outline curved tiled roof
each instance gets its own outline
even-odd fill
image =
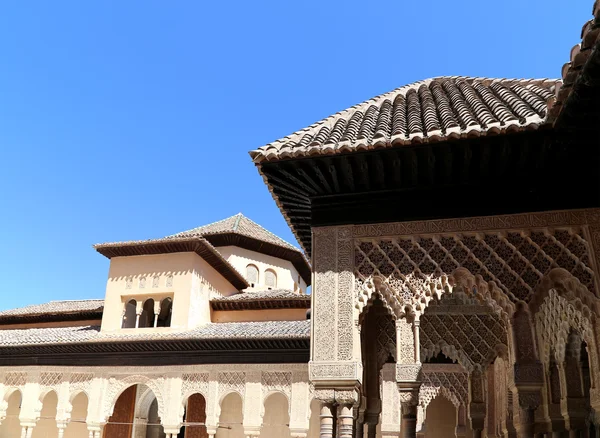
[[[562,72],[563,83],[559,89],[557,95],[557,101],[551,112],[551,117],[558,117],[565,103],[573,91],[573,87],[580,76],[584,66],[590,57],[595,46],[600,46],[600,1],[596,0],[591,11],[594,18],[585,23],[581,31],[581,42],[577,44],[571,49],[570,56],[570,61],[563,65]]]
[[[558,80],[541,79],[537,80],[493,79],[464,77],[439,77],[411,84],[376,97],[331,116],[306,128],[251,152],[254,162],[271,161],[315,155],[330,155],[367,149],[446,140],[504,132],[536,129],[547,121],[548,109],[552,102]]]
[[[14,309],[0,311],[0,321],[8,318],[12,319],[20,317],[31,317],[50,314],[55,315],[80,314],[95,313],[101,313],[104,306],[104,300],[67,300],[63,301],[51,301],[48,303],[31,305]]]

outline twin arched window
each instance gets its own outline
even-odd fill
[[[259,282],[259,271],[258,267],[252,264],[248,264],[246,268],[246,280],[250,283],[251,287],[255,287]],[[271,269],[267,269],[264,273],[264,285],[268,288],[277,288],[277,276],[275,272]]]

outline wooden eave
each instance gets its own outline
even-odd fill
[[[299,250],[283,247],[283,246],[257,239],[237,233],[231,232],[225,232],[223,233],[205,234],[203,237],[215,247],[226,246],[236,246],[253,251],[290,261],[308,286],[310,286],[311,280],[311,267],[307,260]]]
[[[270,299],[266,300],[256,299],[229,301],[211,300],[211,308],[216,311],[257,310],[284,309],[309,309],[311,305],[310,296],[299,298],[297,299]]]
[[[218,252],[207,240],[201,237],[188,237],[184,238],[170,238],[142,241],[108,243],[95,245],[95,249],[104,256],[108,258],[123,256],[132,256],[186,252],[195,252],[207,262],[236,288],[240,290],[247,288],[249,285],[244,277],[228,262]]]
[[[546,124],[535,131],[486,136],[435,143],[368,150],[325,157],[319,156],[259,163],[258,167],[280,209],[307,253],[311,253],[312,227],[339,225],[495,215],[537,211],[600,207],[599,143],[589,142]]]
[[[228,363],[308,363],[310,339],[306,336],[290,338],[265,338],[243,339],[230,338],[216,339],[191,339],[136,341],[91,342],[47,345],[43,344],[0,348],[0,366],[51,365],[103,366],[118,365],[155,365],[213,364]]]

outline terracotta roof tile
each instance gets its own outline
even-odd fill
[[[179,233],[169,237],[199,236],[204,237],[217,234],[223,234],[230,233],[237,234],[252,238],[277,245],[300,252],[298,248],[277,236],[255,222],[246,217],[241,213],[222,220]]]
[[[98,299],[90,299],[88,300],[76,300],[52,301],[47,303],[34,305],[8,310],[0,311],[0,320],[6,317],[25,317],[49,314],[71,314],[97,312],[102,312],[104,304],[104,300]]]
[[[254,162],[271,161],[315,155],[328,155],[384,147],[413,144],[526,129],[536,129],[547,121],[548,109],[552,103],[558,81],[545,79],[531,80],[494,79],[463,77],[439,77],[411,84],[376,97],[331,116],[304,129],[250,152]]]
[[[593,6],[592,11],[593,18],[584,24],[581,33],[581,41],[572,48],[570,54],[570,61],[563,65],[562,72],[563,83],[558,87],[557,94],[556,103],[552,109],[550,115],[552,119],[556,119],[560,113],[569,96],[571,95],[574,86],[582,71],[584,66],[592,53],[595,47],[600,51],[600,1],[596,0]]]
[[[213,323],[191,330],[176,332],[169,331],[163,332],[144,333],[143,329],[112,333],[100,333],[100,327],[96,326],[49,328],[41,328],[10,330],[0,330],[0,347],[38,345],[42,344],[47,345],[111,342],[146,341],[157,340],[200,340],[223,339],[229,340],[272,339],[304,339],[310,337],[310,320],[300,321],[276,321],[229,323]]]

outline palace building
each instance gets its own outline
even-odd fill
[[[297,249],[241,214],[208,225],[160,239],[99,244],[94,249],[111,260],[104,300],[60,301],[0,312],[0,438],[293,438],[600,437],[600,5],[597,0],[560,80],[439,77],[410,84],[373,98],[249,153],[302,249]]]

